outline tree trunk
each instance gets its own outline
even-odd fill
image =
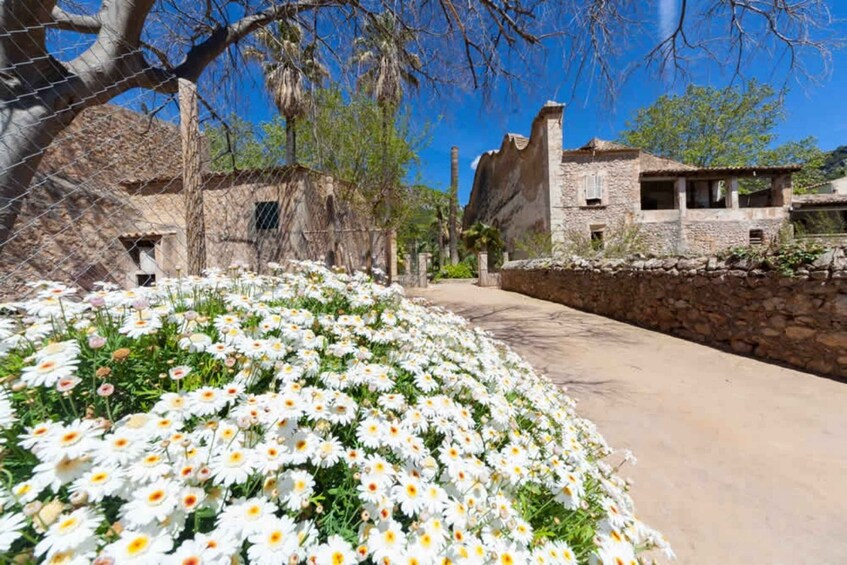
[[[296,165],[296,117],[286,117],[286,161],[288,165]]]
[[[202,178],[197,89],[196,84],[184,79],[179,79],[179,90],[180,128],[182,140],[183,170],[183,197],[185,202],[187,253],[187,268],[190,275],[201,275],[206,266],[206,254],[204,204]]]
[[[389,108],[387,104],[382,104],[382,158],[383,178],[385,198],[385,255],[386,275],[388,284],[394,283],[392,275],[393,270],[392,267],[393,258],[391,250],[391,236],[392,202],[393,192],[389,178],[388,163],[388,132]]]
[[[0,104],[0,167],[0,252],[14,236],[16,223],[34,175],[41,162],[47,148],[55,136],[71,122],[76,113],[70,109],[60,113],[38,100],[28,105],[21,101],[17,104],[7,102]]]
[[[450,255],[450,260],[453,265],[457,264],[459,260],[458,255],[458,230],[457,228],[458,198],[457,194],[458,190],[458,147],[451,147],[451,176],[449,221]]]
[[[444,228],[443,223],[443,213],[441,207],[439,206],[436,211],[437,217],[437,238],[438,252],[439,268],[444,267],[446,260],[445,245],[443,231]]]

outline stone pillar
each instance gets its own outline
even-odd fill
[[[687,183],[685,177],[676,178],[675,185],[674,202],[675,208],[680,211],[680,216],[684,215],[687,208],[687,204],[686,193],[687,189],[686,187]]]
[[[478,286],[487,286],[488,282],[488,252],[477,252],[478,272]]]
[[[503,264],[508,263],[509,261],[509,252],[507,251],[502,252]]]
[[[428,284],[428,262],[430,258],[430,253],[420,253],[418,256],[418,284],[420,288],[426,288]]]
[[[727,208],[736,209],[740,208],[739,199],[739,183],[737,177],[732,177],[729,181],[727,189],[726,200],[725,204]]]
[[[778,175],[772,179],[771,195],[772,205],[776,207],[782,207],[789,206],[791,202],[793,193],[792,178],[791,174]]]
[[[388,232],[388,241],[386,242],[387,252],[387,257],[388,259],[386,267],[386,276],[387,274],[389,284],[396,282],[398,275],[397,246],[396,230],[390,229]]]
[[[685,218],[687,210],[687,185],[686,178],[681,177],[676,179],[675,183],[674,200],[675,207],[679,211],[677,240],[675,247],[675,252],[679,254],[685,253],[687,249],[687,245],[685,227]]]
[[[412,259],[410,254],[404,252],[403,256],[405,268],[405,274],[411,274],[412,272]]]

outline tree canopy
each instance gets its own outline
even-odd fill
[[[417,162],[419,152],[427,140],[427,124],[413,132],[407,114],[401,113],[385,123],[381,105],[367,94],[345,92],[336,87],[315,90],[312,111],[297,122],[298,160],[301,164],[327,173],[355,188],[355,195],[348,193],[351,203],[369,208],[362,211],[383,227],[397,226],[407,213],[410,201],[402,190],[395,193],[386,190],[386,174],[392,187],[400,186],[409,174],[411,166]],[[217,170],[249,169],[280,165],[285,162],[286,122],[279,117],[257,126],[235,118],[229,122],[229,136],[222,126],[205,131],[212,157],[212,167]],[[389,218],[381,219],[381,215],[391,198],[393,207]]]
[[[696,166],[711,167],[799,164],[805,168],[795,176],[795,186],[802,188],[824,179],[821,170],[826,154],[820,150],[814,137],[808,137],[774,147],[777,136],[776,129],[785,119],[784,92],[778,92],[768,85],[752,81],[744,85],[719,88],[690,85],[682,95],[663,95],[649,106],[639,109],[620,136],[624,143],[658,155]]]

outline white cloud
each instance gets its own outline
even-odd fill
[[[482,155],[478,155],[472,162],[471,161],[470,168],[475,171],[476,170]]]
[[[678,0],[659,0],[658,6],[659,14],[659,25],[660,41],[667,39],[673,32],[677,23],[677,10]]]

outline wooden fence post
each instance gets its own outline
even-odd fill
[[[186,79],[178,79],[179,90],[178,95],[180,114],[180,128],[182,143],[183,169],[183,194],[185,209],[185,222],[187,257],[187,272],[191,275],[201,275],[206,266],[206,251],[205,228],[202,183],[201,150],[197,88],[196,84]]]

